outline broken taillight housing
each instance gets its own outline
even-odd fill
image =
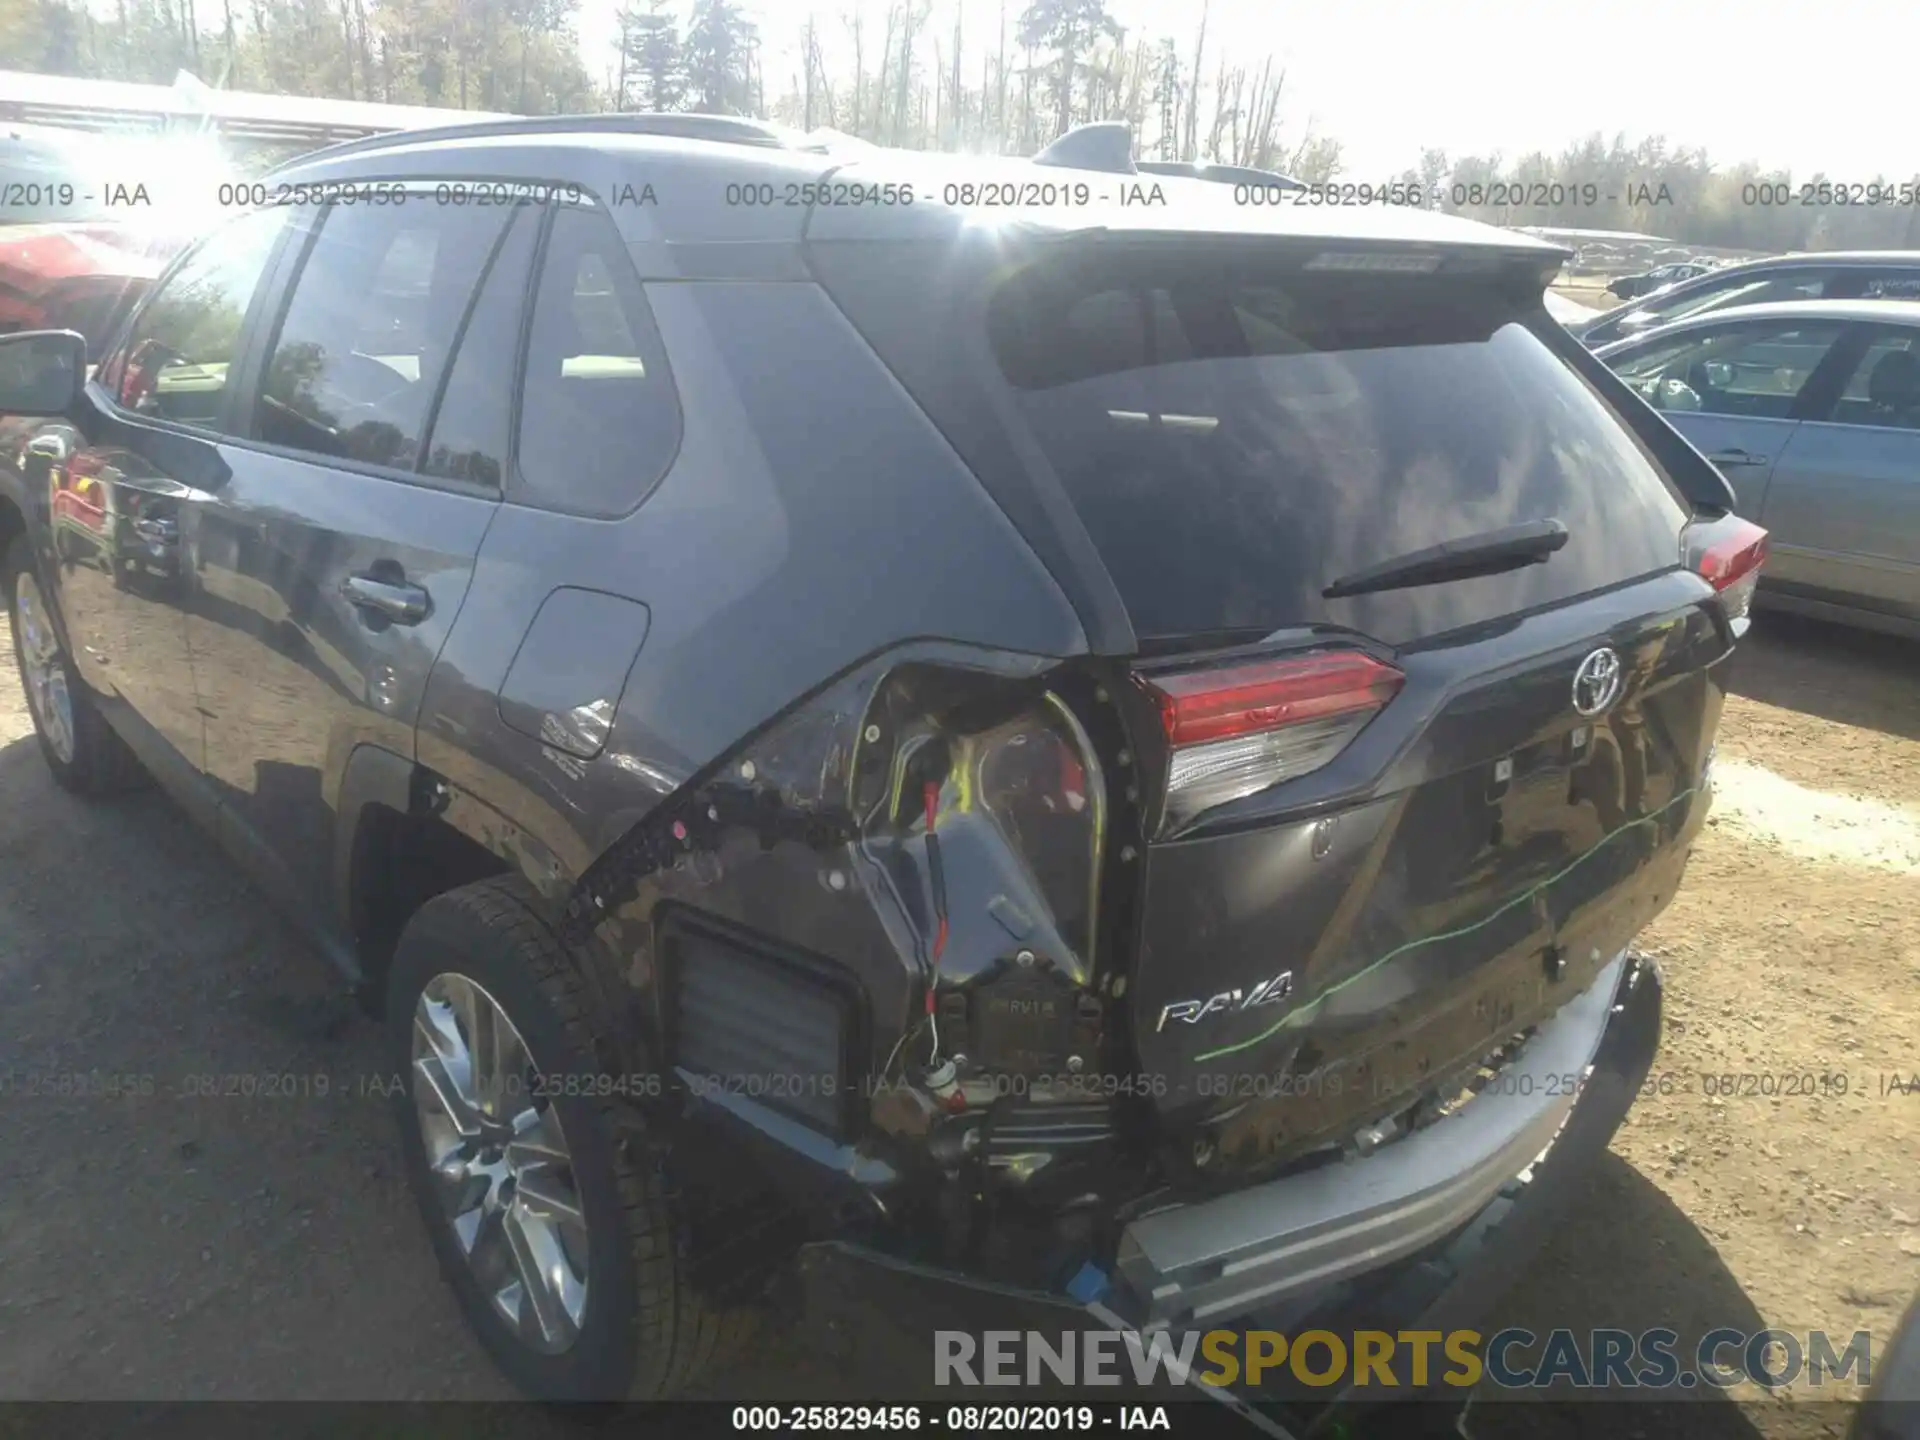
[[[1226,666],[1152,676],[1144,682],[1157,703],[1171,752],[1166,793],[1166,821],[1175,829],[1209,809],[1317,769],[1330,762],[1396,693],[1405,679],[1400,671],[1359,651],[1339,650],[1242,662]]]
[[[1720,532],[1698,554],[1694,563],[1696,571],[1712,585],[1728,618],[1741,630],[1748,616],[1768,550],[1768,531],[1756,525],[1731,516],[1721,522]]]

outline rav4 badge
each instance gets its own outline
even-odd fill
[[[1208,1016],[1246,1011],[1287,999],[1293,992],[1293,975],[1289,969],[1261,983],[1249,991],[1238,989],[1220,993],[1205,999],[1191,999],[1174,1002],[1163,1008],[1156,1031],[1163,1031],[1170,1019],[1194,1025]]]

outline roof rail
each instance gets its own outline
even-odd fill
[[[1035,164],[1126,174],[1137,173],[1132,160],[1133,138],[1130,127],[1123,122],[1104,121],[1084,124],[1066,132],[1032,157]]]
[[[508,118],[394,131],[349,141],[304,155],[278,168],[283,169],[318,159],[369,151],[426,139],[439,140],[555,134],[605,134],[650,135],[773,148],[792,148],[777,127],[745,117],[691,113],[618,112],[610,113]]]

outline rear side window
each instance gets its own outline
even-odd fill
[[[503,485],[510,436],[515,374],[526,284],[539,232],[539,211],[526,205],[511,219],[505,240],[489,266],[447,378],[422,471],[433,476],[466,481],[496,489]]]
[[[1421,276],[1316,274],[1247,262],[1228,268],[1191,254],[1179,259],[1039,264],[1000,289],[989,306],[989,338],[1025,418],[1094,541],[1144,643],[1239,631],[1249,639],[1282,626],[1332,621],[1399,643],[1570,597],[1676,565],[1683,510],[1660,472],[1611,409],[1521,321],[1519,305],[1466,282]],[[1320,592],[1335,579],[1437,543],[1550,517],[1567,525],[1572,538],[1548,563],[1505,574],[1329,601]]]
[[[640,283],[612,219],[591,207],[568,205],[554,211],[531,317],[517,446],[517,469],[526,501],[578,514],[612,516],[629,512],[665,472],[678,448],[681,422],[677,399]]]
[[[433,397],[486,265],[513,211],[414,205],[391,207],[332,206],[322,213],[318,233],[298,274],[266,368],[255,410],[253,435],[260,440],[324,457],[411,471],[419,457]]]

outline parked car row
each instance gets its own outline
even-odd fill
[[[1680,319],[1728,306],[1814,299],[1920,299],[1920,251],[1885,251],[1881,252],[1819,252],[1785,255],[1721,266],[1672,284],[1641,300],[1598,313],[1574,329],[1584,342],[1594,349]]]
[[[1608,285],[1608,292],[1620,299],[1627,300],[1651,294],[1667,287],[1708,273],[1715,267],[1708,262],[1698,261],[1684,261],[1659,265],[1643,273],[1619,277]]]
[[[1727,266],[1569,327],[1724,472],[1736,493],[1736,510],[1768,528],[1774,550],[1755,603],[1892,633],[1920,635],[1920,252],[1843,252],[1788,255]]]

